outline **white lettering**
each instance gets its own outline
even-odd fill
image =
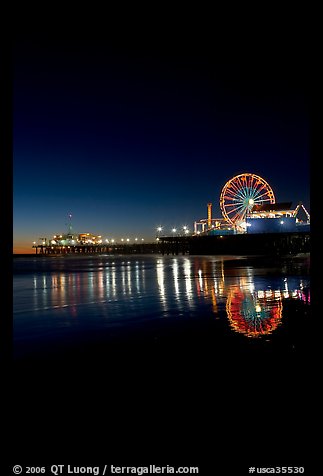
[[[68,473],[73,474],[93,474],[96,476],[100,475],[99,474],[99,467],[89,467],[91,466],[85,467],[79,467],[75,466],[71,467],[71,465],[68,465],[67,470]],[[56,472],[55,474],[54,472],[55,476],[57,476]]]
[[[51,468],[51,472],[57,476],[59,474],[61,474],[63,469],[64,465],[52,465]]]
[[[110,470],[112,474],[117,473],[121,473],[120,468],[121,467],[116,467],[112,465],[111,466]]]

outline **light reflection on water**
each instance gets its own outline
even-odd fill
[[[79,320],[86,327],[107,325],[111,319],[123,321],[128,318],[173,317],[188,317],[209,313],[216,319],[226,318],[229,329],[250,338],[269,335],[282,325],[282,313],[285,299],[300,300],[307,304],[310,304],[309,277],[297,275],[268,275],[266,270],[260,270],[251,266],[235,265],[226,266],[226,259],[215,257],[194,257],[188,256],[166,257],[140,257],[126,259],[119,257],[106,257],[68,260],[62,261],[48,260],[45,272],[39,265],[40,261],[33,263],[34,268],[28,272],[28,265],[22,261],[17,263],[14,278],[14,303],[15,329],[19,331],[19,325],[26,328],[28,319],[38,320],[38,329],[45,320],[47,327],[61,325],[69,326],[74,319]],[[19,272],[27,266],[24,273]]]
[[[232,286],[229,291],[226,306],[227,315],[232,329],[237,332],[242,333],[249,337],[258,337],[262,335],[270,334],[281,324],[282,314],[282,298],[279,291],[279,295],[275,295],[270,291],[254,293],[249,292],[238,286]]]

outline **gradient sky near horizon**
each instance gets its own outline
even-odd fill
[[[300,200],[310,212],[309,157],[309,120],[306,88],[300,72],[303,68],[302,57],[293,53],[279,56],[269,48],[261,55],[221,54],[215,49],[192,41],[172,43],[148,41],[140,42],[126,36],[122,42],[107,36],[82,37],[72,36],[58,39],[34,34],[16,37],[13,58],[14,67],[13,152],[14,186],[13,205],[14,253],[32,252],[32,241],[67,231],[68,214],[72,213],[75,233],[88,232],[116,239],[142,237],[147,241],[154,240],[156,227],[162,225],[166,231],[186,224],[192,229],[194,221],[207,216],[207,202],[213,202],[213,216],[220,216],[219,197],[224,184],[235,175],[245,172],[258,174],[270,183],[278,202],[291,201],[295,207]]]

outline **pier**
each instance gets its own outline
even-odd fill
[[[114,245],[92,244],[80,244],[64,246],[60,245],[34,245],[33,248],[35,249],[36,255],[48,256],[59,255],[76,255],[107,254],[143,254],[158,253],[160,248],[158,243],[119,244],[119,243]]]
[[[181,254],[198,255],[290,255],[310,252],[310,232],[292,232],[290,233],[265,233],[253,234],[211,235],[179,236],[163,236],[159,237],[158,241],[149,243],[103,244],[78,244],[65,246],[59,245],[34,245],[33,247],[37,255],[47,256],[52,255],[80,255],[103,254],[148,254],[177,255]]]
[[[162,254],[172,254],[209,255],[292,255],[300,253],[310,253],[310,232],[292,232],[290,233],[265,233],[253,234],[211,235],[201,235],[186,237],[160,237],[160,250]]]

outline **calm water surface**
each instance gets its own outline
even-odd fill
[[[48,257],[15,257],[13,282],[14,292],[14,345],[16,358],[21,358],[32,354],[41,356],[52,349],[58,352],[77,343],[99,342],[112,343],[126,335],[128,340],[144,338],[154,342],[172,335],[177,341],[186,338],[189,328],[190,342],[194,342],[194,334],[199,341],[228,343],[239,348],[269,348],[278,342],[280,347],[294,349],[302,343],[302,330],[308,325],[310,302],[309,258],[295,262],[283,262],[272,267],[260,261],[234,257],[186,256],[137,256]]]
[[[164,466],[177,458],[184,465],[198,466],[204,474],[244,474],[256,460],[266,467],[269,455],[275,465],[286,457],[286,448],[291,448],[287,459],[297,466],[304,466],[303,450],[317,413],[311,412],[313,379],[312,362],[305,359],[305,341],[312,337],[314,327],[311,323],[309,265],[308,260],[276,263],[266,260],[229,257],[136,255],[132,256],[51,257],[14,258],[14,377],[10,386],[14,402],[10,425],[14,430],[15,463],[48,454],[48,462],[67,456],[81,466],[80,458],[93,456],[93,461],[132,461],[165,461]],[[215,467],[205,473],[205,464],[211,457]],[[219,473],[222,454],[226,470]],[[236,472],[231,467],[235,461],[240,465]],[[304,400],[303,387],[310,400]],[[283,452],[276,457],[277,448]]]

